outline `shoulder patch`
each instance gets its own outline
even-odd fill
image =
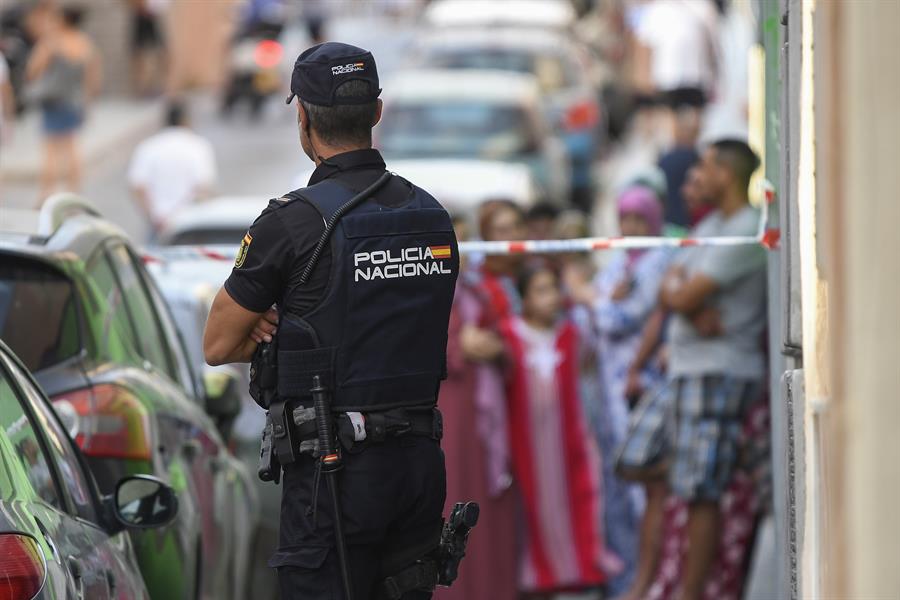
[[[249,247],[253,239],[248,230],[242,240],[236,256],[235,261],[234,268],[241,268],[244,263]]]

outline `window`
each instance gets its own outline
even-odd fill
[[[56,365],[77,354],[81,348],[78,311],[72,284],[64,275],[49,267],[37,262],[5,257],[0,269],[0,336],[13,350],[31,371],[38,371]]]
[[[141,276],[146,288],[155,304],[157,314],[164,333],[163,340],[175,365],[177,376],[173,378],[191,397],[197,396],[199,389],[199,382],[189,360],[182,334],[183,329],[176,327],[175,321],[168,305],[153,282],[151,281],[148,273],[136,264],[136,269]],[[132,262],[136,260],[132,255]]]
[[[123,300],[122,292],[116,280],[111,266],[104,252],[100,250],[90,260],[87,265],[87,272],[89,279],[85,305],[86,309],[88,326],[94,330],[94,337],[99,345],[98,351],[99,357],[116,363],[140,366],[142,362],[136,348],[136,336]]]
[[[178,380],[166,348],[166,344],[159,325],[156,314],[138,273],[125,246],[120,243],[109,249],[110,259],[118,277],[127,307],[132,319],[132,323],[137,335],[136,339],[142,356],[159,370],[169,375],[174,382]]]
[[[437,101],[426,103],[395,103],[385,113],[378,131],[380,147],[386,155],[401,157],[420,157],[435,156],[503,159],[515,157],[530,151],[530,129],[526,112],[523,107],[475,100]]]
[[[24,372],[11,361],[5,360],[6,364],[10,372],[17,378],[21,385],[21,389],[45,435],[48,450],[55,463],[63,485],[63,491],[70,499],[78,516],[91,522],[97,522],[97,517],[90,492],[90,488],[75,450],[68,436],[62,429],[41,393],[33,386]]]
[[[61,497],[55,482],[51,468],[34,427],[23,408],[6,371],[0,368],[0,446],[11,446],[12,452],[6,452],[11,460],[18,461],[23,475],[27,478],[37,495],[51,506],[62,509]],[[13,475],[13,482],[17,477]]]

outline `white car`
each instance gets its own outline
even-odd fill
[[[466,29],[441,30],[421,36],[412,55],[416,57],[415,64],[439,69],[487,69],[530,74],[536,78],[542,98],[546,120],[565,144],[571,162],[573,187],[588,188],[591,184],[591,170],[601,142],[603,111],[600,102],[600,80],[587,48],[563,32],[517,28]]]
[[[195,203],[180,209],[166,224],[159,237],[159,243],[164,246],[179,245],[203,245],[234,244],[235,248],[243,235],[268,204],[269,198],[258,197],[226,196]]]
[[[496,26],[523,26],[563,30],[572,28],[578,19],[572,3],[568,0],[436,0],[429,5],[424,14],[425,23],[437,29],[450,27],[469,26],[491,27]]]
[[[539,87],[534,76],[512,72],[473,70],[409,70],[402,72],[384,87],[391,92],[386,99],[381,121],[374,131],[376,144],[389,164],[398,160],[417,159],[461,159],[499,161],[526,165],[548,199],[562,205],[568,200],[570,188],[570,172],[564,143],[553,134],[543,112]]]
[[[387,162],[387,169],[429,192],[454,216],[473,217],[483,202],[494,199],[508,199],[527,209],[539,200],[540,191],[528,168],[524,165],[499,162],[462,159],[410,159]],[[297,174],[293,186],[297,188],[306,186],[313,170],[309,169]]]

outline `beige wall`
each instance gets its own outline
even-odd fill
[[[816,462],[821,476],[816,492],[822,495],[816,506],[806,503],[820,514],[806,521],[819,523],[818,564],[821,597],[872,600],[900,598],[900,232],[900,2],[889,0],[829,1],[816,2],[815,51],[817,238],[815,242],[816,265],[827,289],[821,291],[828,303],[824,318],[813,324],[821,334],[818,348],[804,348],[804,356],[827,356],[819,374],[828,392],[817,430],[820,450],[807,458]]]

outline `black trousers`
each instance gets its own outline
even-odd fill
[[[384,578],[396,573],[386,572],[385,561],[409,548],[427,544],[439,530],[446,493],[446,477],[443,453],[437,441],[421,436],[407,435],[370,446],[358,453],[343,452],[344,467],[339,473],[340,501],[354,600],[375,600],[380,598],[380,585]],[[333,517],[328,483],[323,473],[316,500],[314,496],[315,461],[304,455],[299,461],[284,468],[279,547],[268,564],[277,569],[282,600],[345,600],[333,531]],[[404,595],[404,600],[426,600],[432,597],[429,592],[412,592]]]

